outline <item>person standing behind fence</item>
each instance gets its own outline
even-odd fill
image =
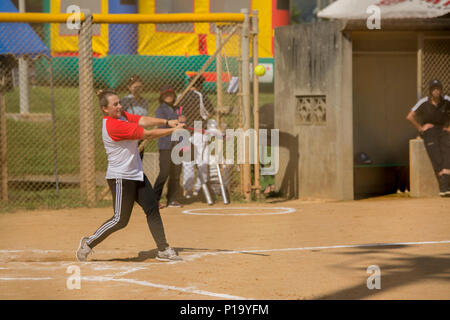
[[[127,85],[128,90],[129,94],[121,99],[121,103],[123,110],[131,114],[145,116],[148,114],[148,102],[141,95],[143,83],[142,79],[138,75],[134,75],[129,78]],[[144,149],[140,154],[141,159],[143,159]],[[139,146],[142,142],[142,139],[138,144]]]
[[[171,135],[158,138],[159,160],[159,165],[160,171],[154,185],[160,210],[163,206],[160,201],[164,186],[168,178],[167,203],[167,207],[183,207],[177,200],[180,178],[181,166],[174,163],[171,158],[172,149],[177,142],[171,141]],[[174,89],[169,85],[161,87],[159,100],[160,104],[156,111],[155,117],[163,119],[172,120],[178,119],[177,109],[174,105],[176,96]],[[159,128],[166,128],[169,126],[162,126]]]
[[[114,215],[102,225],[91,236],[82,238],[76,256],[79,261],[84,261],[94,248],[113,233],[123,228],[128,224],[135,201],[142,207],[147,218],[147,223],[158,250],[156,259],[166,261],[182,260],[167,242],[163,224],[157,203],[156,195],[142,168],[142,161],[138,154],[138,140],[147,139],[154,139],[169,135],[177,129],[181,129],[185,125],[175,120],[160,119],[144,116],[133,115],[123,111],[119,98],[113,91],[103,91],[98,93],[100,107],[104,115],[103,122],[102,137],[108,160],[106,179],[112,194]],[[170,128],[148,130],[143,127],[163,125],[167,124]]]
[[[186,119],[186,126],[193,128],[194,126],[194,121],[202,121],[202,129],[206,129],[207,121],[214,113],[214,107],[206,95],[202,91],[205,80],[204,76],[200,76],[195,82],[192,87],[181,100],[178,105],[183,108],[183,114]],[[201,141],[194,140],[195,134],[191,138],[191,162],[182,162],[183,168],[183,184],[186,194],[185,193],[186,198],[190,198],[192,195],[196,196],[201,188],[201,183],[199,175],[195,181],[195,172],[194,168],[196,163],[198,169],[197,174],[202,176],[205,183],[208,179],[208,162],[204,155],[208,152],[204,152],[206,142],[201,135]],[[194,162],[195,158],[197,158],[197,163]],[[195,76],[190,78],[192,81]]]
[[[440,197],[450,197],[450,97],[442,95],[443,86],[439,80],[434,80],[430,82],[429,91],[429,96],[420,99],[407,115],[407,119],[417,128],[424,141],[424,144],[439,183]]]

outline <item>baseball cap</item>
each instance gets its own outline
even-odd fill
[[[165,86],[161,87],[160,91],[160,95],[161,97],[167,93],[171,93],[175,94],[175,92],[173,88],[169,85],[163,85]]]
[[[356,164],[361,164],[359,165],[366,164],[372,164],[372,160],[370,158],[367,153],[363,152],[360,152],[355,155],[355,159],[354,160]]]
[[[433,79],[432,81],[431,79],[429,86],[430,90],[437,87],[441,89],[441,91],[443,87],[441,82],[439,80],[435,79]]]

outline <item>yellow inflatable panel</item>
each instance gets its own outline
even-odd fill
[[[52,23],[50,28],[51,38],[51,47],[52,55],[65,55],[78,52],[78,37],[76,34],[72,35],[62,35],[60,31],[61,24]],[[94,54],[101,56],[107,55],[108,51],[108,24],[101,24],[99,34],[94,34],[92,41]],[[66,13],[61,11],[61,0],[50,0],[50,12],[55,14]],[[108,14],[108,0],[101,0],[101,14]]]

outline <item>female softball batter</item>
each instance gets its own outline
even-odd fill
[[[82,238],[76,256],[79,261],[85,261],[92,249],[114,232],[123,228],[128,224],[134,203],[137,202],[143,209],[146,215],[149,228],[158,249],[157,259],[164,261],[182,260],[170,246],[166,240],[164,229],[157,202],[156,195],[149,181],[143,172],[142,162],[138,152],[138,141],[144,139],[154,139],[169,135],[177,129],[181,129],[185,125],[175,120],[169,120],[131,114],[123,111],[119,97],[112,91],[103,91],[98,94],[100,107],[104,114],[102,134],[104,145],[108,159],[106,178],[113,197],[114,216],[101,225],[93,235]],[[171,128],[159,128],[151,130],[144,129],[144,127],[167,125]]]

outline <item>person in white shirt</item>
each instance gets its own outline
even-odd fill
[[[182,260],[167,242],[157,202],[157,197],[147,177],[143,172],[141,159],[138,152],[138,141],[145,139],[156,139],[170,134],[185,125],[176,120],[169,120],[131,114],[123,111],[119,98],[114,91],[102,91],[98,93],[100,107],[104,114],[102,134],[105,149],[108,159],[106,178],[112,194],[113,201],[114,215],[97,229],[91,236],[82,238],[76,256],[79,261],[85,261],[92,249],[113,233],[123,228],[128,224],[135,201],[142,207],[146,215],[149,228],[158,249],[157,259],[164,261]],[[171,128],[159,128],[148,130],[143,127],[167,125]]]

